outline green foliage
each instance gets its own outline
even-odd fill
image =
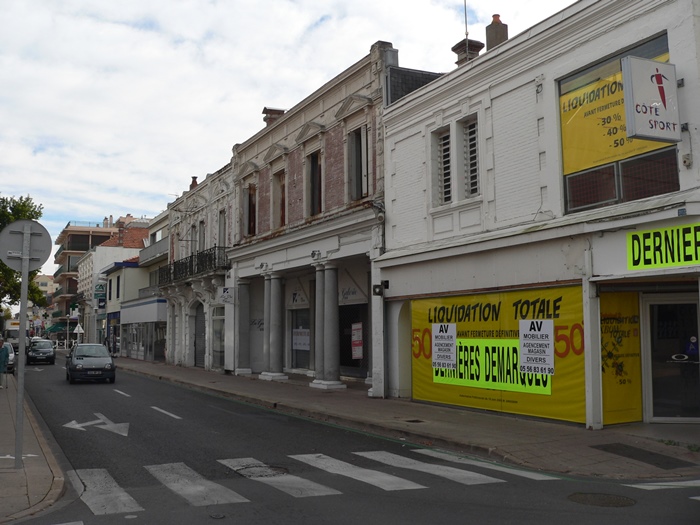
[[[43,206],[35,204],[31,197],[5,197],[0,195],[0,231],[13,222],[20,220],[38,220],[43,215]],[[19,304],[21,296],[21,275],[8,267],[0,260],[0,304],[14,305]],[[38,306],[46,306],[45,296],[33,281],[39,271],[34,271],[29,273],[28,299]]]

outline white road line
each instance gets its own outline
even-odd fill
[[[148,471],[169,489],[195,506],[202,506],[222,504],[250,502],[246,498],[223,486],[206,479],[182,463],[173,463],[160,465],[144,466]]]
[[[153,406],[151,406],[151,408],[159,412],[169,416],[175,419],[181,420],[182,419],[181,417],[166,411],[157,407]]]
[[[238,458],[232,459],[218,460],[219,462],[233,470],[244,477],[264,483],[297,498],[333,495],[342,494],[339,491],[296,476],[280,472],[253,458]]]
[[[476,466],[484,468],[508,473],[517,476],[539,481],[558,480],[559,478],[552,476],[539,473],[521,470],[514,468],[468,459],[433,450],[423,449],[416,449],[415,452],[429,456],[461,464]]]
[[[484,475],[447,466],[435,465],[414,460],[401,456],[381,451],[374,452],[355,452],[353,453],[391,466],[413,470],[430,474],[448,479],[462,484],[469,485],[504,482],[504,480],[494,478]]]
[[[631,487],[646,490],[651,490],[670,489],[677,488],[700,487],[700,479],[695,480],[683,481],[676,481],[656,482],[636,484],[631,484],[625,485]]]
[[[69,476],[78,493],[82,492],[80,498],[90,509],[96,515],[104,515],[143,511],[144,509],[127,493],[118,485],[105,469],[83,469],[74,471],[75,476]]]
[[[131,397],[130,395],[124,392],[115,389],[114,391],[119,394],[125,397]]]
[[[334,474],[345,476],[377,487],[387,491],[422,489],[426,487],[405,479],[378,471],[359,467],[330,457],[322,454],[311,454],[307,455],[291,455],[289,457]]]

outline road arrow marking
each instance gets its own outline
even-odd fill
[[[72,421],[64,425],[64,427],[85,431],[85,427],[95,425],[99,428],[127,437],[128,433],[129,423],[115,423],[111,421],[102,414],[98,413],[94,414],[99,419],[83,423],[79,423],[75,420]]]

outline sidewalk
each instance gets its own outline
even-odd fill
[[[573,476],[633,480],[675,480],[700,477],[700,425],[682,424],[635,424],[611,426],[599,431],[591,431],[577,425],[429,405],[400,399],[376,399],[367,396],[368,384],[351,382],[342,390],[323,390],[310,387],[311,378],[292,375],[287,383],[261,380],[256,376],[244,377],[119,357],[116,388],[124,373],[135,373],[213,393],[273,410],[371,432],[417,444],[473,454],[527,468]],[[16,385],[13,376],[8,376],[8,390],[0,390],[0,484],[0,524],[32,514],[56,500],[62,494],[64,479],[32,414],[25,407],[24,438],[24,470],[14,470],[14,448]]]

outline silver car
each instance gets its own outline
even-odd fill
[[[116,377],[116,367],[112,358],[107,348],[103,344],[83,343],[74,346],[67,357],[66,370],[66,380],[72,384],[79,380],[82,381],[90,381],[105,380],[114,384]]]
[[[6,369],[6,373],[14,375],[15,374],[16,364],[17,359],[16,358],[16,354],[11,343],[4,343],[3,347],[7,348],[9,357],[8,358],[8,363]]]

